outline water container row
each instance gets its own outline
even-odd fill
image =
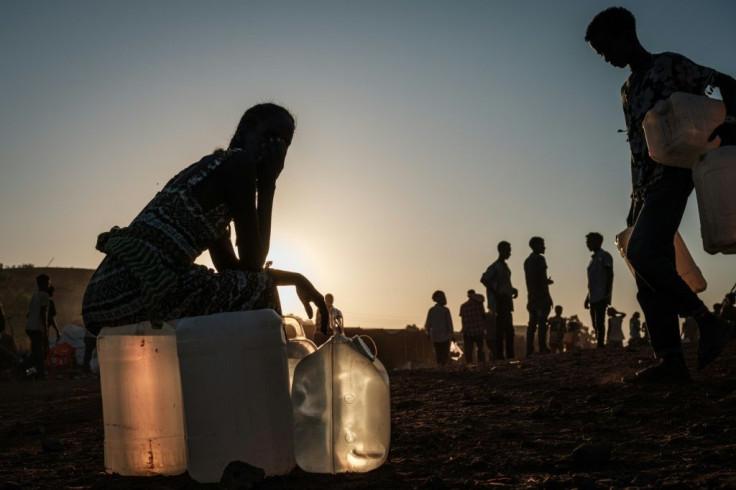
[[[320,472],[368,471],[381,465],[387,457],[390,438],[390,415],[388,375],[379,360],[359,341],[336,335],[318,349],[271,309],[186,318],[155,331],[148,323],[103,329],[98,338],[105,435],[105,465],[107,472],[125,475],[180,474],[187,470],[193,479],[202,483],[219,482],[223,471],[231,461],[242,461],[263,469],[267,475],[290,473],[297,462],[305,471]],[[294,403],[290,394],[293,379]]]
[[[736,160],[736,147],[730,146],[720,147],[720,138],[716,137],[712,142],[707,141],[714,129],[725,121],[726,109],[722,101],[698,95],[676,92],[667,99],[659,101],[645,116],[643,127],[650,156],[657,162],[667,165],[692,169],[699,212],[703,245],[705,251],[712,254],[718,253],[731,254],[736,253]]]

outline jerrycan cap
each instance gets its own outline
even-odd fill
[[[373,363],[375,356],[366,344],[359,335],[357,335],[351,338],[346,338],[349,345],[358,352],[366,357]]]

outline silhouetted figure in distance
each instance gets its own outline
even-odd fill
[[[534,341],[535,333],[538,332],[538,346],[540,355],[551,352],[547,346],[547,320],[553,303],[549,290],[549,285],[553,283],[552,279],[547,276],[547,266],[544,254],[546,248],[544,239],[540,237],[532,237],[529,242],[532,252],[524,262],[524,267],[528,298],[527,307],[529,314],[529,320],[526,333],[526,356],[531,357],[534,352]]]
[[[477,352],[477,360],[480,364],[485,362],[484,345],[484,334],[486,329],[487,321],[486,313],[483,304],[483,296],[478,294],[471,288],[467,293],[468,300],[461,305],[459,314],[461,318],[462,331],[464,346],[464,352],[467,364],[473,364],[476,356],[473,352]]]
[[[607,345],[614,347],[623,347],[624,336],[622,327],[623,319],[626,315],[626,313],[620,312],[613,307],[609,307],[607,311],[608,318]]]
[[[433,292],[432,299],[436,304],[429,309],[425,323],[425,328],[434,347],[438,365],[442,367],[446,365],[449,358],[450,346],[454,334],[452,319],[450,311],[446,306],[447,300],[444,292],[440,290]]]
[[[555,314],[547,319],[549,335],[549,348],[552,353],[563,352],[564,349],[563,338],[566,332],[567,319],[562,316],[563,308],[560,304],[554,307]]]
[[[518,291],[511,284],[511,271],[506,262],[511,256],[511,246],[507,241],[502,241],[497,244],[498,259],[490,265],[481,277],[481,282],[486,288],[489,314],[495,317],[495,329],[496,333],[494,359],[514,359],[514,340],[515,336],[513,324],[513,301],[518,295]]]
[[[606,309],[612,302],[613,271],[613,260],[610,254],[601,248],[603,241],[603,236],[596,232],[586,234],[586,246],[593,254],[587,268],[588,286],[588,294],[584,302],[584,308],[590,309],[592,326],[596,336],[598,349],[605,346],[605,321]]]

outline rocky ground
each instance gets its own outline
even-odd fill
[[[262,480],[256,488],[271,489],[363,488],[367,489],[518,488],[736,488],[736,345],[730,345],[720,358],[686,385],[645,387],[622,384],[621,377],[652,362],[649,350],[585,350],[579,357],[561,353],[505,363],[491,363],[484,367],[459,367],[391,372],[392,445],[388,460],[381,468],[365,474],[319,475],[296,470],[288,475]],[[104,474],[103,433],[99,379],[91,377],[37,381],[6,380],[0,383],[0,489],[72,488],[153,489],[218,487],[197,484],[185,474],[177,477],[124,477]],[[687,347],[688,362],[694,366],[695,348]]]

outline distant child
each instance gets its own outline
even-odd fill
[[[552,353],[563,352],[564,348],[563,340],[566,330],[566,319],[562,315],[563,310],[562,306],[558,305],[554,307],[555,315],[547,319],[549,332],[549,347]]]
[[[567,331],[563,337],[563,341],[565,348],[565,352],[571,352],[575,355],[581,355],[581,347],[580,334],[582,326],[580,321],[577,315],[572,315],[567,322]]]
[[[622,322],[627,313],[619,312],[613,307],[609,307],[607,310],[608,319],[607,346],[620,348],[623,347],[624,336],[622,328]]]
[[[427,331],[430,339],[433,343],[436,355],[437,362],[440,367],[445,366],[449,358],[450,346],[453,335],[453,328],[452,319],[450,311],[446,306],[447,302],[444,291],[438,290],[433,293],[432,299],[436,304],[429,309],[425,325]]]

